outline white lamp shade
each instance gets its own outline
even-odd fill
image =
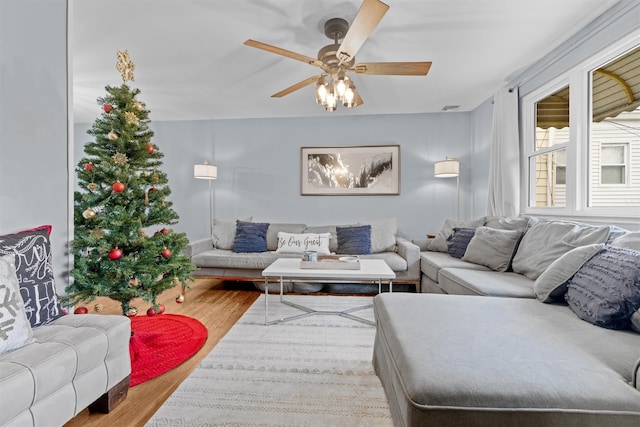
[[[194,166],[194,177],[198,179],[217,179],[217,166],[209,164],[198,164]]]
[[[459,176],[459,162],[457,159],[447,158],[446,160],[435,162],[434,167],[434,176],[440,178],[455,177]]]

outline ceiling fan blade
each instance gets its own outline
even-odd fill
[[[289,87],[277,93],[272,95],[271,97],[276,98],[282,97],[311,84],[316,82],[322,76],[320,75],[314,76],[308,78]]]
[[[378,0],[364,0],[342,42],[336,56],[341,62],[346,62],[352,59],[356,54],[359,49],[376,27],[389,8],[389,6]]]
[[[250,39],[244,42],[245,45],[253,47],[264,50],[268,52],[273,53],[297,60],[308,64],[318,66],[319,68],[323,66],[322,62],[317,59],[308,56],[284,49],[264,43],[260,42]]]
[[[430,69],[432,62],[374,62],[372,63],[359,63],[354,66],[353,69],[357,74],[372,75],[405,75],[426,76]]]

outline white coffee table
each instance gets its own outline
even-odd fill
[[[353,315],[353,312],[372,307],[372,305],[361,306],[342,311],[321,311],[300,305],[284,299],[283,287],[284,281],[291,281],[295,279],[303,279],[317,281],[325,281],[362,282],[373,281],[378,283],[379,293],[383,281],[388,282],[390,292],[392,292],[392,282],[396,275],[383,260],[371,259],[360,259],[360,269],[356,270],[332,269],[301,269],[300,264],[301,260],[297,258],[279,258],[261,272],[265,280],[265,325],[269,325],[313,315],[324,314],[337,315],[372,325],[376,325],[367,319]],[[271,321],[268,320],[268,278],[278,278],[280,285],[280,302],[303,311],[305,313]]]

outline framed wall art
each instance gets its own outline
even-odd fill
[[[400,191],[400,145],[380,145],[376,146],[309,147],[301,147],[301,195],[398,195]]]

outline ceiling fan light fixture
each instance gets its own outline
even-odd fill
[[[334,92],[332,88],[327,92],[325,107],[325,110],[329,112],[335,111],[337,108],[337,99]]]
[[[344,71],[342,70],[338,72],[338,73],[334,81],[334,92],[337,98],[341,101],[345,101],[345,93],[349,86],[350,79],[346,76]]]
[[[316,84],[316,88],[315,92],[316,96],[316,103],[323,105],[325,105],[327,97],[328,91],[328,85],[325,77],[323,74],[318,80]]]
[[[350,81],[349,85],[345,91],[343,103],[343,107],[344,106],[348,108],[352,108],[356,106],[356,88],[352,81]]]

